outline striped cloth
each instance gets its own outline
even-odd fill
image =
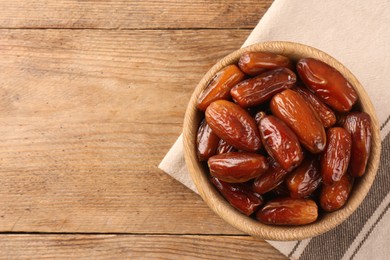
[[[293,41],[313,46],[326,52],[337,59],[352,71],[362,84],[371,98],[376,109],[381,127],[382,150],[380,167],[375,181],[368,195],[358,209],[344,222],[336,228],[326,233],[316,237],[299,241],[282,242],[278,241],[267,241],[285,255],[292,259],[390,259],[390,134],[390,103],[390,82],[388,78],[390,74],[390,1],[384,0],[365,1],[361,0],[346,0],[342,1],[332,0],[323,1],[309,0],[294,1],[282,0],[276,0],[272,5],[245,42],[243,46],[264,41]],[[184,162],[182,140],[181,135],[158,167],[163,170],[196,192],[196,188],[192,182]]]

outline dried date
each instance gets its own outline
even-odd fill
[[[311,58],[301,58],[297,64],[297,70],[304,83],[324,102],[335,110],[341,112],[345,112],[350,111],[352,107],[358,99],[358,96],[351,84],[339,71],[327,64],[321,61]]]
[[[210,104],[205,113],[206,120],[210,127],[218,136],[229,144],[238,149],[251,152],[255,152],[261,148],[261,141],[259,132],[256,123],[246,110],[231,102],[223,100],[219,100]]]
[[[323,126],[317,114],[311,106],[307,104],[303,97],[293,90],[287,89],[273,97],[270,103],[272,113],[286,123],[295,133],[304,147],[313,153],[320,153],[325,149],[326,139],[326,134]]]
[[[344,129],[340,127],[335,127],[329,129],[327,133],[327,138],[328,142],[325,151],[322,155],[321,160],[321,173],[323,182],[327,185],[331,185],[335,182],[340,180],[342,176],[346,173],[349,163],[351,151],[351,138],[349,133]]]
[[[242,54],[239,60],[238,65],[242,71],[249,75],[253,75],[252,76],[260,74],[267,70],[279,68],[281,67],[292,68],[292,65],[290,59],[282,55],[275,54],[271,53],[259,52],[246,52]]]
[[[259,105],[270,99],[274,95],[284,90],[292,87],[296,81],[296,75],[290,70],[286,68],[281,68],[270,71],[264,73],[256,77],[245,80],[239,83],[231,89],[231,95],[234,101],[242,107],[251,107]]]
[[[209,83],[198,99],[198,103],[197,106],[200,111],[205,111],[208,106],[214,101],[222,99],[226,100],[230,98],[230,92],[231,88],[244,79],[245,75],[236,65],[229,65],[218,72]]]
[[[266,203],[264,207],[257,212],[256,217],[259,221],[265,224],[280,225],[303,225],[311,223],[317,220],[318,216],[318,208],[316,204],[313,200],[305,199],[281,198],[276,198]]]
[[[253,153],[237,152],[231,152],[213,156],[208,160],[208,165],[210,170],[210,174],[215,177],[223,181],[233,183],[238,183],[245,182],[249,180],[259,176],[265,172],[268,168],[268,164],[267,160],[264,156],[257,154]]]
[[[365,172],[370,153],[371,147],[371,138],[372,134],[371,125],[371,120],[370,116],[366,113],[362,112],[353,112],[346,116],[343,126],[349,133],[351,136],[352,145],[351,146],[351,154],[348,171],[351,176],[358,177],[362,176]]]
[[[224,197],[232,206],[241,212],[248,216],[257,210],[259,206],[263,204],[263,200],[261,196],[255,193],[248,188],[245,184],[239,183],[230,183],[224,182],[214,177],[209,178],[211,181]]]
[[[277,163],[286,171],[290,171],[301,163],[303,158],[303,153],[297,137],[293,131],[281,120],[273,116],[265,116],[260,122],[259,128],[262,141],[266,150],[270,156],[274,158]]]

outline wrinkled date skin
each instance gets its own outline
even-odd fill
[[[265,204],[265,206],[256,213],[256,218],[261,222],[265,224],[280,225],[303,225],[311,223],[317,220],[318,216],[318,208],[316,204],[313,200],[307,199],[280,198],[279,198],[275,198],[277,199],[272,200]]]
[[[249,75],[253,75],[252,76],[260,74],[267,70],[274,69],[281,67],[292,68],[291,61],[287,57],[280,55],[271,53],[255,52],[247,52],[242,54],[239,60],[238,65],[242,71]]]
[[[297,167],[294,171],[288,174],[285,181],[290,192],[290,196],[293,198],[303,198],[307,197],[313,193],[317,189],[321,182],[321,175],[318,158],[314,157],[310,157],[312,158],[307,158],[303,161],[301,165]]]
[[[270,71],[268,71],[256,77],[245,80],[239,83],[231,89],[230,93],[234,101],[242,107],[250,107],[259,105],[268,100],[274,95],[284,90],[292,87],[296,81],[296,75],[290,70],[286,68],[281,68]]]
[[[262,142],[266,150],[271,157],[286,171],[290,171],[301,163],[303,159],[303,153],[297,137],[293,131],[281,120],[273,116],[265,116],[260,122],[259,128]]]
[[[230,145],[225,141],[222,139],[220,139],[217,150],[217,154],[221,154],[231,152],[235,152],[237,151],[234,147]]]
[[[261,195],[266,193],[266,192],[270,191],[282,183],[284,179],[288,172],[283,169],[275,160],[270,157],[268,158],[269,166],[269,167],[267,171],[263,174],[255,179],[252,188],[255,192],[261,194]]]
[[[198,129],[197,137],[198,157],[200,161],[207,161],[211,156],[215,155],[220,141],[220,139],[210,128],[205,120],[203,120],[200,125]]]
[[[270,103],[270,107],[273,114],[287,124],[297,136],[302,145],[308,150],[313,153],[320,153],[325,149],[326,141],[326,135],[325,130],[317,114],[314,110],[304,99],[304,98],[295,91],[287,89],[273,97]]]
[[[321,208],[328,212],[332,212],[339,209],[344,206],[344,205],[348,199],[350,193],[352,188],[353,182],[353,178],[346,174],[339,181],[335,182],[331,185],[323,185],[320,195],[320,202]]]
[[[371,120],[370,116],[366,113],[362,112],[351,112],[346,118],[343,125],[344,129],[348,131],[351,136],[352,143],[351,150],[351,156],[348,171],[350,175],[354,177],[358,177],[362,176],[365,172],[371,148],[371,138],[372,134],[371,125]]]
[[[261,119],[265,117],[266,115],[266,113],[262,111],[260,111],[256,113],[254,117],[255,120],[258,126],[260,123]]]
[[[211,177],[211,181],[219,191],[232,206],[241,212],[248,216],[257,210],[259,206],[263,204],[263,200],[261,196],[255,193],[248,188],[245,184],[239,183],[227,183],[220,180],[214,177]]]
[[[314,94],[305,88],[301,87],[297,87],[296,90],[314,109],[317,113],[322,122],[324,127],[328,128],[332,126],[336,123],[336,116],[334,112],[328,107]]]
[[[214,101],[222,99],[230,99],[230,92],[231,88],[244,79],[245,75],[236,65],[229,65],[217,73],[213,78],[200,96],[198,100],[197,106],[200,111],[205,111],[208,106]]]
[[[325,151],[322,155],[321,160],[321,173],[323,182],[327,185],[331,185],[335,182],[339,181],[344,174],[346,173],[349,163],[351,151],[351,139],[350,135],[344,128],[338,127],[328,129],[327,136],[328,142]]]
[[[304,83],[324,102],[336,111],[343,112],[350,111],[353,105],[358,100],[358,96],[352,86],[342,74],[334,68],[323,62],[312,58],[303,58],[298,61],[297,66],[297,70]]]
[[[246,110],[231,102],[224,100],[219,100],[210,104],[205,113],[206,120],[211,129],[222,139],[226,141],[229,144],[238,149],[251,152],[255,152],[261,148],[261,141],[259,131],[255,121]]]
[[[260,154],[240,152],[231,152],[213,156],[208,160],[208,165],[210,170],[210,174],[215,177],[223,181],[231,183],[238,183],[245,182],[249,180],[259,176],[264,173],[268,170],[268,163],[266,158]]]

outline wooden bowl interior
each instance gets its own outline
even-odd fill
[[[213,211],[230,224],[240,230],[257,238],[275,240],[299,240],[321,234],[335,227],[343,221],[356,210],[368,192],[375,178],[379,163],[381,146],[379,126],[377,117],[373,106],[366,92],[362,86],[352,73],[338,61],[325,53],[312,47],[296,43],[288,42],[266,42],[252,45],[236,51],[225,57],[215,64],[206,74],[199,83],[194,91],[187,108],[183,128],[184,152],[186,162],[188,169],[200,195]],[[196,148],[196,137],[197,129],[202,118],[202,113],[196,109],[197,98],[216,72],[230,64],[236,64],[241,54],[246,51],[259,51],[279,54],[287,56],[296,62],[299,58],[306,57],[312,57],[323,61],[339,70],[350,82],[353,85],[359,96],[359,107],[371,116],[373,129],[371,153],[365,175],[356,182],[346,205],[341,209],[335,212],[324,214],[314,223],[302,226],[271,226],[262,224],[255,220],[245,216],[233,208],[219,193],[208,180],[208,175],[207,170],[202,163],[198,162]]]

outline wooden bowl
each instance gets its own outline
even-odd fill
[[[363,87],[352,73],[343,65],[335,59],[327,54],[319,50],[312,47],[296,43],[288,42],[265,42],[252,45],[238,50],[228,55],[216,63],[206,74],[201,80],[194,91],[191,98],[186,111],[183,128],[184,148],[184,153],[187,167],[196,186],[200,195],[210,208],[222,218],[236,228],[254,237],[263,239],[276,240],[299,240],[318,235],[330,230],[338,225],[348,218],[357,208],[363,200],[368,192],[375,178],[379,163],[381,146],[380,133],[378,121],[373,105]],[[246,216],[235,209],[224,199],[209,181],[207,169],[197,160],[196,138],[197,130],[203,113],[197,110],[196,106],[197,100],[200,94],[214,75],[224,67],[230,64],[237,64],[240,55],[246,51],[256,51],[269,52],[284,55],[295,61],[303,57],[311,57],[321,60],[339,70],[349,81],[353,85],[359,96],[359,104],[362,110],[370,115],[372,120],[372,143],[371,152],[366,171],[363,177],[357,179],[346,205],[341,209],[332,213],[322,214],[316,222],[302,226],[277,226],[265,225],[251,218]]]

